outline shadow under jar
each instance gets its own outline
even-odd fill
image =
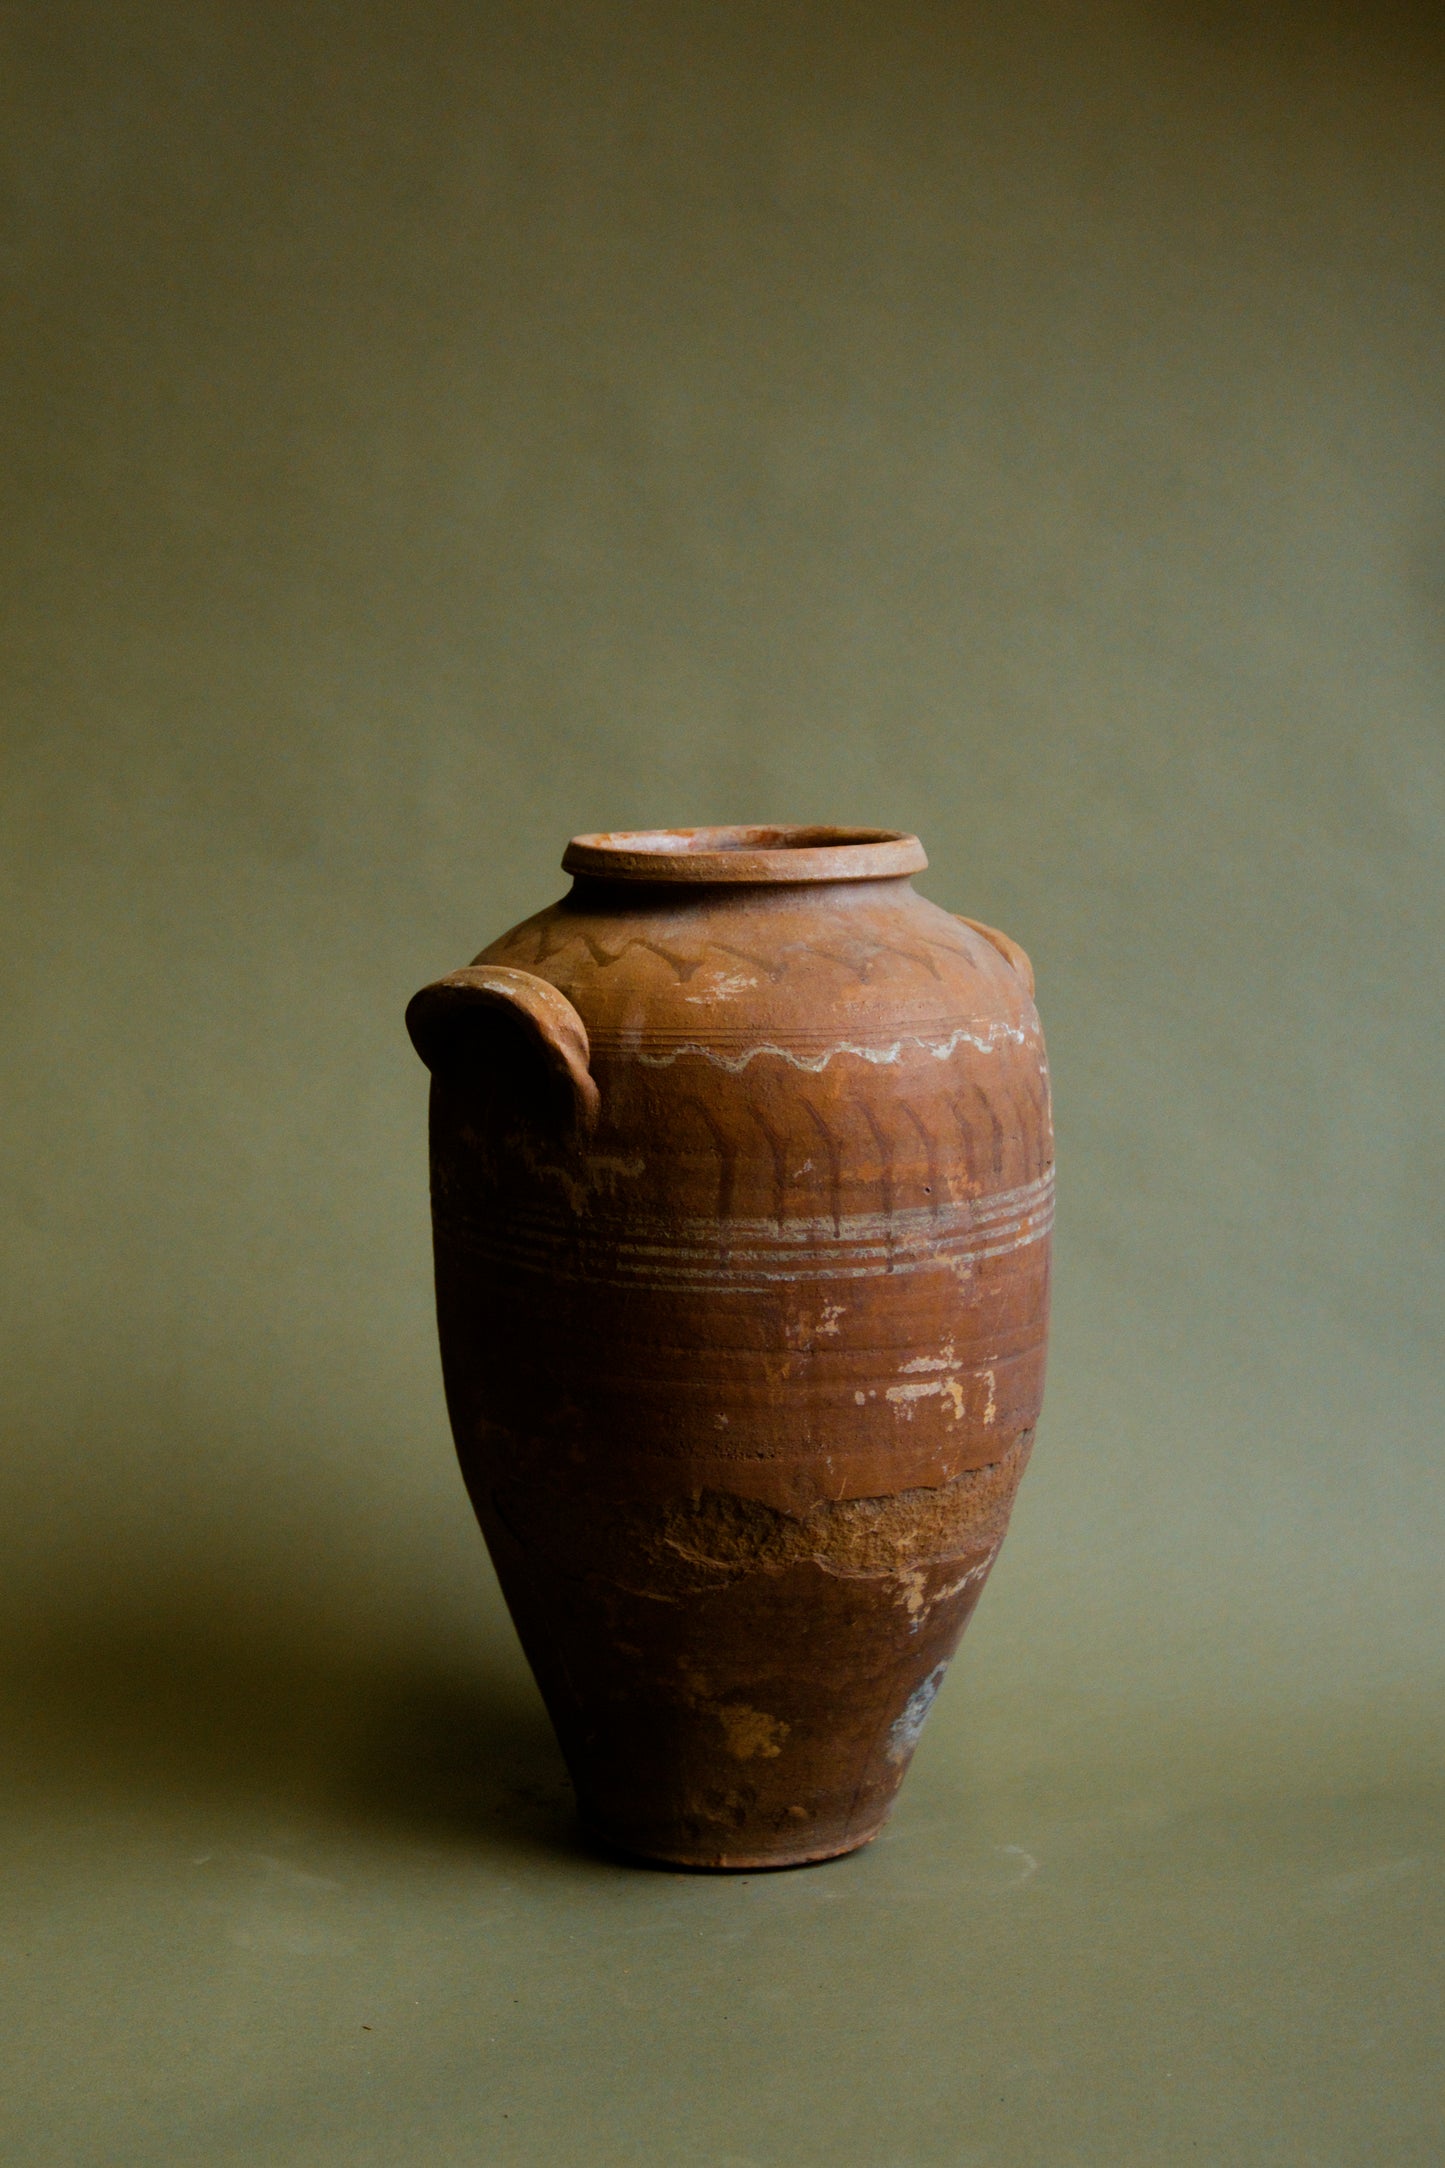
[[[412,1000],[407,1026],[432,1076],[431,1147],[438,1315],[448,1403],[462,1469],[512,1614],[556,1727],[589,1829],[628,1854],[696,1868],[746,1869],[819,1861],[864,1845],[884,1824],[938,1686],[999,1549],[1040,1410],[1047,1322],[1053,1158],[1047,1067],[1027,957],[1006,937],[925,901],[910,884],[927,859],[914,836],[833,828],[717,828],[576,837],[563,858],[573,890]]]

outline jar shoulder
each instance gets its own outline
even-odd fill
[[[965,1026],[1038,1027],[1028,989],[997,949],[964,921],[900,882],[854,889],[708,892],[694,897],[564,898],[498,937],[476,961],[525,969],[549,981],[572,1002],[594,1039],[694,1039],[705,1044],[944,1031]]]

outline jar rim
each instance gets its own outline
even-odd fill
[[[662,883],[787,885],[902,877],[923,870],[929,861],[917,836],[901,831],[821,825],[738,825],[589,833],[572,837],[561,862],[566,872],[607,880]]]

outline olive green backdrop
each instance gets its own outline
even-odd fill
[[[1429,7],[1094,0],[190,6],[37,0],[6,15],[3,486],[5,1448],[0,1533],[11,1830],[0,1973],[4,2153],[31,2168],[514,2162],[720,2168],[1437,2163],[1445,2153],[1442,2029],[1441,838],[1445,656],[1445,33]],[[423,1076],[400,1027],[408,994],[560,891],[561,846],[579,828],[759,819],[888,823],[922,833],[934,898],[1003,926],[1033,952],[1055,1069],[1060,1159],[1057,1320],[1047,1418],[1009,1543],[886,1839],[838,1867],[736,1881],[652,1874],[590,1857],[451,1464],[430,1316]]]

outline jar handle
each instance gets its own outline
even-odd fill
[[[1024,983],[1030,996],[1035,993],[1035,979],[1032,964],[1025,950],[1008,936],[981,922],[961,914],[953,914],[996,949]]]
[[[595,1128],[600,1104],[598,1088],[588,1068],[590,1049],[585,1025],[573,1005],[551,983],[531,973],[501,965],[479,964],[459,970],[420,990],[407,1007],[405,1023],[419,1057],[439,1080],[446,1081],[461,1068],[478,1019],[488,1012],[508,1011],[526,1024],[545,1063],[569,1091],[574,1121],[585,1132]]]

